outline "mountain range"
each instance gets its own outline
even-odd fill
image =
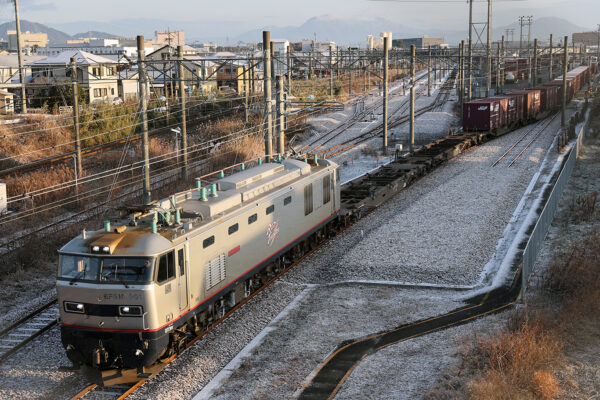
[[[51,45],[61,44],[70,39],[85,37],[111,38],[116,37],[133,37],[137,34],[143,34],[149,38],[154,37],[154,30],[168,28],[185,30],[187,43],[195,40],[212,41],[222,44],[234,45],[240,42],[258,42],[262,40],[262,30],[271,30],[271,38],[286,38],[292,41],[315,38],[320,41],[332,41],[344,45],[364,45],[368,34],[378,36],[381,31],[393,31],[393,38],[412,37],[426,35],[444,37],[447,43],[455,44],[467,36],[467,30],[452,30],[435,27],[418,27],[391,21],[384,18],[358,19],[346,19],[333,16],[312,17],[300,26],[289,26],[285,27],[269,26],[259,28],[249,27],[250,21],[240,21],[218,22],[210,21],[201,23],[159,20],[119,20],[112,23],[87,21],[62,24],[55,24],[60,30],[38,23],[21,20],[21,31],[40,32],[47,33]],[[557,42],[561,36],[577,32],[591,30],[574,24],[564,19],[555,17],[546,17],[533,20],[531,36],[544,40],[553,32]],[[518,41],[519,27],[516,22],[510,25],[493,28],[494,40],[500,39],[507,29],[514,29],[514,39]],[[0,37],[5,37],[6,30],[14,29],[14,22],[0,23]],[[63,31],[82,32],[71,35]]]

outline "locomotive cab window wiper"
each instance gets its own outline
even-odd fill
[[[76,280],[80,279],[84,275],[86,271],[80,271],[69,281],[69,285],[73,285],[74,284]]]

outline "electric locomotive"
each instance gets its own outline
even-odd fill
[[[101,370],[135,368],[139,371],[178,350],[190,336],[197,335],[232,307],[259,287],[288,263],[289,254],[338,218],[340,199],[339,168],[334,162],[314,159],[308,160],[287,159],[279,163],[264,163],[222,178],[207,187],[198,187],[146,205],[127,208],[123,215],[106,221],[103,230],[82,233],[60,249],[57,283],[62,343],[70,360],[76,365]]]

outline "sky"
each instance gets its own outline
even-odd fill
[[[453,0],[418,0],[397,2],[393,0],[376,1],[368,0],[305,0],[301,1],[277,0],[229,0],[225,3],[216,1],[200,0],[116,0],[92,1],[88,0],[20,0],[21,18],[68,29],[69,23],[93,21],[113,23],[121,19],[135,18],[146,19],[167,19],[171,21],[195,21],[208,27],[222,22],[241,31],[269,26],[298,26],[313,16],[332,15],[344,18],[366,18],[381,17],[414,26],[422,24],[448,27],[454,29],[467,24],[468,10],[467,1]],[[509,25],[520,15],[532,15],[536,18],[548,16],[558,16],[569,20],[577,25],[594,28],[600,21],[600,0],[494,0],[494,26]],[[1,0],[0,20],[12,20],[12,0]],[[475,19],[484,19],[487,12],[487,1],[476,0],[474,7]]]

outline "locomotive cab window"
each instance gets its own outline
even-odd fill
[[[228,228],[228,232],[230,236],[231,235],[239,230],[239,224],[237,223]]]
[[[268,215],[274,212],[275,208],[275,206],[273,205],[269,205],[271,206],[267,207],[266,211],[266,215]]]
[[[69,281],[86,280],[99,281],[104,283],[143,282],[148,282],[152,281],[154,258],[118,257],[93,257],[65,254],[60,256],[59,277],[71,280]]]
[[[175,270],[174,253],[172,250],[171,252],[161,255],[159,259],[159,263],[157,277],[157,282],[162,283],[167,281],[175,277]]]
[[[283,201],[284,206],[289,205],[292,201],[292,196],[286,196],[288,197],[284,198],[284,203]]]

